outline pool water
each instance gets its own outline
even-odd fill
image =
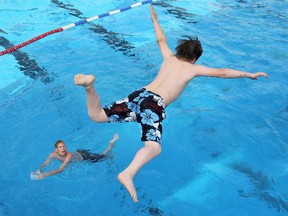
[[[91,73],[97,77],[96,86],[103,104],[125,97],[132,91],[149,83],[157,73],[161,60],[149,14],[149,5],[145,5],[46,37],[15,52],[0,57],[0,132],[1,138],[0,153],[0,215],[183,215],[220,216],[243,215],[280,216],[288,214],[288,150],[287,137],[288,109],[288,80],[286,64],[288,58],[287,1],[247,1],[205,0],[185,1],[166,0],[154,2],[154,6],[171,48],[176,46],[178,38],[184,35],[198,35],[205,52],[197,63],[212,67],[228,67],[251,72],[266,71],[270,79],[261,78],[256,81],[248,79],[222,79],[201,77],[194,79],[176,102],[166,109],[167,117],[163,123],[163,149],[161,155],[142,168],[134,180],[140,203],[134,204],[129,195],[117,180],[117,174],[129,164],[136,152],[141,146],[139,126],[133,123],[121,124],[97,124],[88,119],[84,90],[72,84],[76,73]],[[0,0],[0,51],[23,42],[50,30],[90,17],[133,4],[138,1],[84,1],[38,1]],[[41,181],[31,181],[30,176],[54,149],[53,143],[60,138],[66,142],[68,150],[72,152],[80,148],[102,153],[114,133],[119,133],[120,138],[108,159],[97,164],[76,163],[70,164],[63,173],[48,177]],[[57,169],[61,164],[54,160],[46,170]]]

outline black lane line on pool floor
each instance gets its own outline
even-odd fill
[[[119,33],[109,31],[99,24],[89,23],[88,25],[93,26],[88,28],[90,30],[100,35],[101,39],[107,43],[111,48],[121,52],[123,53],[123,55],[131,57],[136,56],[136,54],[132,50],[136,47],[135,46],[127,41],[122,37],[119,36]],[[82,16],[83,14],[79,9],[73,8],[73,4],[64,4],[63,2],[56,0],[51,0],[51,2],[55,4],[59,7],[66,10],[70,11],[69,14],[76,17],[80,19],[87,19],[87,17]]]
[[[19,70],[23,72],[24,75],[29,77],[32,79],[36,80],[40,79],[41,83],[48,84],[54,81],[54,78],[48,74],[47,70],[43,67],[39,66],[39,65],[34,59],[30,59],[28,54],[19,50],[10,53],[16,60],[17,61]],[[0,36],[0,46],[5,47],[3,48],[7,49],[14,46],[9,40],[2,36]],[[2,33],[6,33],[4,31],[0,29],[1,34]]]

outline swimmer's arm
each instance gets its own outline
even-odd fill
[[[53,154],[52,152],[43,164],[41,164],[39,168],[36,172],[41,172],[41,170],[51,162],[51,159],[52,161],[55,157],[54,151]]]
[[[50,171],[48,172],[43,173],[39,174],[38,178],[39,180],[44,179],[44,178],[52,175],[57,174],[61,172],[65,169],[69,162],[67,163],[63,162],[63,163],[60,167],[59,169]]]
[[[217,69],[213,68],[209,68],[204,66],[197,65],[193,65],[193,71],[196,71],[194,75],[195,76],[207,76],[211,77],[228,78],[249,78],[255,80],[257,80],[259,76],[264,76],[262,77],[268,78],[268,76],[265,72],[261,72],[251,73],[233,69],[225,68],[221,68]]]
[[[165,59],[165,57],[169,57],[173,55],[173,53],[168,46],[166,39],[166,37],[158,21],[157,13],[155,12],[153,7],[151,3],[150,5],[150,14],[152,22],[154,26],[154,28],[156,39],[162,55]]]
[[[59,169],[54,170],[47,172],[46,172],[39,174],[38,179],[39,180],[45,179],[44,178],[52,175],[57,174],[63,171],[67,166],[71,160],[72,156],[73,155],[69,155],[64,161],[59,168]]]

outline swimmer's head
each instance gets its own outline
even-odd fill
[[[177,42],[179,43],[177,47],[176,48],[176,54],[175,56],[179,59],[193,63],[195,63],[202,54],[203,51],[202,48],[200,41],[199,42],[197,35],[194,40],[192,37],[188,36],[183,36],[187,38],[183,39],[181,39]]]
[[[54,145],[55,147],[55,152],[61,155],[66,155],[67,152],[65,143],[63,143],[65,142],[61,140],[57,140]]]

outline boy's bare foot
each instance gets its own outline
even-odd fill
[[[89,88],[93,87],[95,79],[95,76],[92,75],[78,74],[76,75],[75,75],[74,79],[74,83],[77,85],[82,86],[86,89],[91,89]]]
[[[116,133],[113,138],[109,143],[110,143],[110,145],[114,146],[115,142],[119,139],[119,135]]]
[[[109,141],[109,144],[106,150],[101,154],[106,155],[112,150],[112,149],[114,146],[116,142],[119,138],[119,135],[116,133],[113,138],[113,139]]]
[[[136,191],[133,183],[133,179],[124,171],[122,172],[118,175],[118,179],[126,188],[130,194],[130,195],[135,203],[138,202]]]

